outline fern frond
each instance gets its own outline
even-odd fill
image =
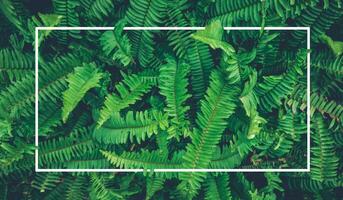
[[[111,188],[109,181],[106,177],[100,175],[100,174],[93,173],[91,174],[90,175],[91,186],[91,190],[90,194],[97,200],[103,200],[122,199],[126,199],[122,195],[117,193],[112,189]]]
[[[95,18],[100,21],[109,16],[111,12],[115,7],[115,1],[113,0],[93,0],[95,1],[90,1],[88,6],[87,7],[87,14],[86,16],[90,18],[90,20],[94,19]]]
[[[338,57],[339,56],[343,53],[343,42],[339,41],[335,41],[329,36],[325,34],[323,34],[319,36],[319,39],[323,41],[331,50],[334,55]]]
[[[105,122],[114,114],[134,103],[141,98],[141,96],[149,90],[151,86],[150,82],[146,82],[139,76],[134,74],[130,75],[123,74],[124,80],[120,83],[115,86],[118,94],[112,94],[107,96],[103,107],[100,112],[100,116],[97,125],[98,129]]]
[[[331,55],[327,53],[324,53],[314,52],[312,56],[310,56],[314,58],[312,59],[311,60],[311,67],[314,67],[312,68],[322,70],[324,71],[331,75],[338,77],[342,77],[343,75],[343,56],[340,56],[334,57]]]
[[[179,136],[184,134],[187,130],[188,121],[186,115],[190,107],[185,105],[186,101],[190,96],[187,92],[187,88],[188,84],[187,75],[189,71],[189,66],[183,63],[178,62],[172,59],[167,60],[168,63],[160,67],[160,74],[159,78],[160,82],[159,86],[160,90],[160,93],[166,97],[167,104],[167,108],[165,110],[172,119],[172,127],[170,127],[168,132],[170,135],[170,137],[174,137],[179,138]]]
[[[66,197],[64,198],[67,200],[72,200],[79,199],[81,200],[86,199],[86,195],[87,189],[85,184],[88,182],[88,177],[86,176],[76,176],[75,179],[70,182],[66,191],[65,192]]]
[[[285,177],[285,181],[293,191],[294,190],[300,189],[308,192],[312,192],[321,191],[331,188],[337,188],[342,187],[343,183],[342,178],[342,176],[338,176],[337,178],[328,180],[320,181],[314,180],[309,176],[297,174],[297,176],[289,176]]]
[[[305,134],[306,134],[307,126],[305,120],[305,116],[300,114],[296,114],[291,112],[287,112],[286,114],[280,117],[279,122],[278,128],[285,133],[290,136],[291,139],[295,141],[300,141],[302,135]]]
[[[330,0],[330,4],[327,9],[323,8],[322,9],[318,3],[316,6],[309,6],[305,9],[302,12],[300,16],[296,18],[296,25],[299,26],[310,27],[311,29],[311,38],[314,42],[318,42],[318,37],[327,31],[332,25],[334,23],[339,20],[342,15],[343,7],[339,7],[336,2]],[[303,31],[294,31],[293,36],[299,41],[303,40],[306,36],[306,33]]]
[[[68,53],[69,54],[62,55],[56,58],[50,62],[45,62],[40,65],[39,74],[39,101],[41,105],[45,102],[51,102],[49,101],[56,102],[62,99],[62,94],[67,88],[67,83],[66,79],[68,75],[72,72],[75,67],[80,66],[83,62],[87,62],[90,60],[83,60],[78,57],[78,54]]]
[[[78,67],[75,68],[73,73],[69,74],[66,81],[68,82],[68,88],[67,90],[63,92],[63,97],[62,118],[65,123],[69,115],[79,102],[84,96],[88,90],[99,86],[99,80],[102,78],[103,74],[99,72],[98,71],[96,67],[95,63],[90,63],[88,64],[83,64],[82,66]]]
[[[82,154],[95,148],[95,144],[92,140],[90,133],[89,135],[89,130],[85,129],[80,129],[82,130],[77,130],[73,132],[73,134],[67,137],[61,137],[54,139],[48,140],[39,145],[39,162],[40,166],[44,165],[55,164],[64,164],[60,162],[70,160],[74,157]]]
[[[29,116],[34,113],[34,108],[33,106],[35,97],[34,94],[34,77],[28,76],[22,80],[16,82],[8,87],[3,91],[1,91],[0,96],[0,116],[3,118],[7,118],[12,119],[21,116]]]
[[[214,199],[221,200],[228,200],[232,199],[229,183],[229,175],[225,173],[221,174],[216,175],[218,176],[210,175],[208,176],[204,184],[205,186],[205,199],[208,200]]]
[[[119,21],[116,25],[114,31],[105,31],[100,38],[100,44],[105,54],[105,55],[110,57],[115,61],[119,61],[125,66],[129,65],[133,60],[131,53],[131,45],[129,40],[127,36],[128,35],[122,34],[123,29],[126,23],[125,21]]]
[[[200,42],[196,41],[195,43],[188,48],[187,57],[191,70],[191,85],[193,93],[193,95],[196,101],[200,100],[204,95],[209,82],[209,75],[208,75],[213,66],[213,62],[208,46]]]
[[[54,13],[62,17],[60,22],[60,26],[69,27],[79,27],[80,25],[79,14],[76,10],[79,5],[79,2],[75,0],[53,0]],[[66,45],[68,41],[70,38],[81,39],[80,30],[70,30],[66,31],[63,31],[53,32],[56,36],[57,40]]]
[[[149,111],[135,113],[130,111],[126,114],[125,118],[121,117],[119,113],[112,114],[112,117],[99,128],[94,130],[93,135],[96,139],[104,143],[115,144],[124,144],[129,140],[132,142],[136,141],[140,143],[153,135],[158,133],[160,129],[166,129],[168,126],[168,120],[166,115],[160,112],[156,111],[147,112]]]
[[[41,192],[46,192],[47,190],[51,190],[55,188],[58,183],[61,182],[61,174],[57,173],[45,173],[43,174],[37,174],[32,182],[32,187],[36,188],[37,189]]]
[[[296,83],[297,77],[299,73],[302,74],[302,69],[305,65],[306,55],[306,51],[304,50],[299,51],[297,56],[295,65],[284,74],[280,75],[268,76],[263,77],[264,81],[261,83],[254,89],[256,93],[260,98],[261,107],[265,110],[269,111],[273,108],[279,107],[281,103],[281,99],[283,99],[293,91],[293,88]]]
[[[26,26],[25,22],[26,21],[22,18],[26,16],[22,8],[24,6],[19,4],[22,4],[22,2],[15,0],[1,0],[0,3],[0,8],[2,12],[11,23],[18,29],[19,29],[22,34],[27,34]],[[16,6],[19,5],[21,6],[18,7]]]
[[[161,169],[179,169],[181,165],[181,161],[179,157],[173,157],[172,159],[168,159],[167,155],[158,151],[142,151],[137,153],[135,152],[124,152],[119,155],[113,152],[102,150],[100,151],[106,159],[110,161],[112,165],[119,168],[128,169],[135,169],[139,168],[148,170]],[[160,172],[155,175],[165,176],[169,176],[167,172]]]
[[[210,24],[211,25],[206,26],[205,30],[201,30],[192,35],[193,38],[202,42],[209,45],[211,48],[216,49],[221,49],[225,54],[221,64],[223,68],[227,71],[227,76],[228,74],[227,80],[231,80],[231,84],[240,81],[239,69],[237,56],[236,55],[235,50],[229,43],[222,41],[223,34],[223,30],[224,31],[222,26],[218,20],[214,21]]]
[[[111,165],[110,164],[99,152],[91,152],[89,153],[88,152],[80,154],[80,156],[75,156],[70,160],[68,160],[63,162],[63,167],[65,167],[67,169],[96,169],[107,168]]]
[[[261,24],[262,17],[259,12],[262,6],[261,1],[257,0],[235,0],[229,1],[223,0],[219,0],[214,3],[209,7],[208,16],[208,20],[215,20],[219,19],[224,26],[231,26],[231,22],[232,20],[234,25],[239,25],[240,21],[244,21],[249,22],[252,26],[256,25],[256,26]]]
[[[32,55],[27,53],[23,53],[17,50],[7,49],[1,49],[0,52],[0,78],[6,79],[4,77],[8,77],[11,81],[23,79],[25,76],[30,75],[34,76],[33,75],[34,62],[33,57]]]
[[[317,93],[312,93],[310,97],[311,101],[310,103],[311,107],[311,111],[313,112],[316,110],[320,111],[319,112],[328,114],[330,117],[336,120],[342,121],[343,119],[343,106],[340,104],[332,100],[328,100],[326,96],[315,94]]]
[[[197,33],[192,34],[192,37],[197,40],[209,45],[214,49],[222,49],[227,55],[231,55],[236,52],[235,51],[235,50],[230,44],[223,41],[222,40],[224,30],[220,22],[220,21],[217,20],[206,26],[205,30],[201,30],[196,32]]]
[[[217,148],[210,163],[210,168],[215,169],[231,169],[235,168],[240,165],[243,160],[243,157],[239,154],[238,150],[233,147],[223,147],[223,149]]]
[[[73,177],[69,176],[65,176],[67,177],[63,177],[63,181],[62,181],[58,184],[57,185],[53,190],[49,192],[44,196],[44,200],[56,200],[65,199],[65,190],[66,192],[72,180],[70,179]]]
[[[312,119],[311,134],[313,139],[312,140],[314,144],[311,148],[311,176],[313,180],[321,181],[333,179],[337,177],[337,173],[339,161],[338,157],[335,154],[335,145],[332,136],[327,127],[322,117],[317,113],[316,113]]]
[[[281,175],[278,173],[270,173],[266,172],[268,173],[264,173],[264,175],[267,180],[267,186],[261,190],[269,193],[274,191],[279,191],[281,192],[285,190],[281,187],[282,181],[279,176]]]
[[[152,198],[156,192],[162,189],[165,181],[165,178],[161,177],[156,177],[155,175],[151,175],[153,176],[147,177],[146,184],[146,195],[145,199],[148,200]]]
[[[157,27],[163,23],[163,19],[166,14],[167,2],[160,0],[134,0],[130,2],[130,7],[126,14],[128,21],[131,26],[142,27]],[[154,43],[153,38],[153,31],[133,31],[129,33],[129,38],[131,39],[133,46],[132,44],[133,57],[137,58],[142,66],[147,66],[153,59],[153,51],[154,51],[153,47]]]
[[[180,59],[185,59],[190,66],[191,77],[190,82],[194,100],[196,102],[202,98],[205,92],[208,85],[209,79],[208,73],[209,75],[210,70],[213,66],[213,62],[208,46],[202,43],[191,38],[192,31],[168,31],[168,40],[176,53],[177,57]],[[168,15],[169,17],[167,23],[168,26],[184,27],[188,26],[192,26],[187,17],[182,11],[180,7],[186,6],[184,2],[180,2],[181,5],[177,4],[172,4],[168,10]]]
[[[193,169],[200,168],[206,168],[209,166],[215,147],[219,141],[226,126],[226,120],[234,111],[236,107],[236,102],[240,91],[237,85],[229,84],[230,81],[226,80],[217,70],[211,73],[211,80],[210,85],[206,93],[205,99],[201,103],[201,112],[198,114],[196,122],[199,129],[196,129],[191,135],[192,143],[186,146],[187,150],[184,156],[184,162],[183,167]],[[201,173],[187,173],[180,176],[181,180],[183,180],[179,188],[188,193],[192,196],[200,187],[200,183],[204,178],[205,174]]]

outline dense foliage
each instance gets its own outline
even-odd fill
[[[215,0],[50,0],[0,0],[0,156],[0,199],[339,199],[343,184],[342,173],[343,121],[342,93],[343,59],[343,6],[341,0]],[[39,70],[38,74],[39,96],[39,125],[38,168],[45,169],[145,169],[140,173],[92,173],[88,172],[52,173],[35,172],[35,89],[34,56],[35,30],[36,26],[91,27],[116,27],[109,31],[91,30],[69,30],[39,31]],[[249,173],[154,172],[155,169],[305,169],[307,165],[306,107],[307,54],[311,54],[311,89],[310,94],[311,116],[311,172]],[[298,26],[311,28],[311,50],[306,50],[306,31],[270,31],[263,27],[274,27]],[[123,27],[192,27],[206,26],[206,30],[167,30],[125,31]],[[261,31],[225,31],[222,27],[262,27]]]

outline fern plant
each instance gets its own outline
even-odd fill
[[[0,128],[0,199],[94,199],[98,200],[117,199],[341,199],[342,177],[343,118],[342,95],[343,57],[342,52],[342,2],[338,0],[277,0],[216,0],[195,0],[54,0],[35,3],[25,0],[0,0]],[[196,170],[240,169],[304,169],[310,164],[310,172],[282,173],[258,173],[190,172]],[[77,30],[39,31],[39,52],[35,52],[35,30],[36,26],[85,27],[113,27],[113,30]],[[306,33],[302,31],[290,31],[264,30],[269,26],[277,27],[304,26],[311,29],[311,50],[306,49]],[[206,27],[202,30],[127,30],[126,26],[139,27]],[[224,30],[224,26],[263,27],[260,31]],[[136,173],[96,173],[91,170],[143,170]],[[80,172],[36,172],[35,168],[59,170],[74,169]],[[38,55],[38,76],[34,77],[35,53]],[[311,74],[307,74],[307,58],[310,53]],[[307,146],[310,145],[311,163],[307,163]],[[37,127],[39,143],[35,148],[35,133]],[[307,91],[307,77],[311,80],[311,91]],[[38,118],[35,119],[35,105],[38,99]],[[310,142],[307,143],[307,129],[310,128]],[[36,99],[35,83],[39,85]],[[306,113],[309,104],[311,113]],[[35,152],[38,159],[35,167]],[[310,127],[306,124],[310,116]],[[189,172],[175,172],[181,169]]]

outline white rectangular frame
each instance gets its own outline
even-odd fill
[[[38,35],[40,30],[51,30],[49,31],[58,30],[101,30],[99,31],[113,30],[115,27],[36,27],[35,30],[35,147],[36,145],[35,154],[35,171],[38,172],[138,172],[151,171],[144,169],[42,169],[38,168],[38,94],[39,90],[38,85],[38,48]],[[153,172],[310,172],[310,104],[310,51],[307,54],[307,168],[303,169],[154,169]],[[191,30],[204,30],[206,27],[124,27],[124,30]],[[301,30],[307,32],[307,49],[310,50],[310,27],[264,27],[264,30]],[[224,30],[254,30],[256,31],[261,30],[261,27],[224,27]]]

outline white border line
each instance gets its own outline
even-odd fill
[[[38,166],[38,98],[38,94],[39,90],[38,86],[38,60],[39,56],[38,49],[39,49],[38,42],[38,35],[40,30],[100,30],[98,31],[113,30],[115,27],[36,27],[35,30],[35,147],[36,145],[35,154],[35,171],[38,172],[148,172],[152,171],[157,172],[310,172],[310,52],[307,53],[307,168],[305,169],[156,169],[152,170],[146,169],[39,169]],[[124,27],[124,30],[204,30],[206,27]],[[310,27],[264,27],[264,30],[306,30],[307,34],[307,49],[310,50]],[[261,27],[224,27],[224,30],[261,30]]]

